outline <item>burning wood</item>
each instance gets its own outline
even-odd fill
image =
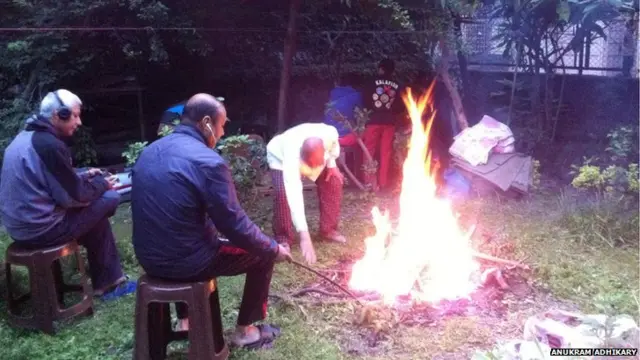
[[[436,186],[432,176],[429,147],[429,133],[434,113],[431,103],[432,85],[424,98],[414,101],[410,92],[404,99],[409,110],[413,127],[408,153],[403,166],[403,178],[399,201],[399,216],[391,222],[388,212],[374,207],[371,212],[376,233],[365,240],[366,249],[363,257],[353,264],[345,264],[347,269],[322,270],[322,274],[314,272],[324,278],[321,282],[281,297],[295,303],[308,305],[357,303],[355,324],[372,329],[371,347],[375,345],[381,335],[391,327],[401,323],[409,325],[431,325],[446,316],[471,314],[483,311],[492,312],[504,308],[502,298],[506,290],[513,291],[511,271],[516,268],[529,269],[526,265],[479,252],[471,247],[471,238],[476,228],[475,224],[467,231],[461,230],[456,216],[446,201],[436,197]],[[422,114],[427,107],[431,118],[424,129],[421,121]],[[342,287],[352,289],[347,291],[337,292]],[[492,263],[490,267],[481,266],[488,262]],[[499,268],[505,264],[512,268]]]
[[[400,295],[409,294],[414,301],[436,302],[442,299],[454,299],[467,296],[481,284],[470,281],[472,276],[479,268],[469,241],[475,227],[466,232],[460,231],[456,216],[447,202],[436,197],[436,185],[432,175],[433,169],[429,147],[429,134],[435,113],[432,102],[433,84],[423,97],[415,101],[410,91],[403,97],[412,121],[410,144],[403,169],[399,217],[396,225],[390,221],[388,212],[382,213],[376,206],[371,212],[376,231],[375,235],[365,240],[366,247],[365,256],[354,265],[349,285],[352,289],[372,291],[381,294],[386,304],[393,304]],[[426,109],[430,118],[425,128],[422,122],[422,116]]]

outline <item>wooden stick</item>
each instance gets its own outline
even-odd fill
[[[515,267],[519,267],[523,269],[527,270],[531,269],[526,265],[519,262],[500,258],[496,257],[486,254],[475,251],[473,251],[472,255],[476,258],[484,260],[492,261],[492,262],[510,265]]]
[[[346,164],[346,163],[343,157],[342,156],[338,158],[338,163],[343,170],[347,175],[347,176],[351,182],[357,186],[360,190],[365,191],[367,191],[365,187],[357,178],[351,171]]]
[[[331,279],[325,275],[316,270],[290,258],[289,263],[313,273],[327,281],[333,285],[339,290],[348,295],[356,301],[360,305],[364,305],[360,301],[360,299],[350,291],[341,285]]]

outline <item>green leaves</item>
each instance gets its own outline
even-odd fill
[[[570,8],[568,1],[564,0],[560,0],[557,4],[556,11],[557,14],[559,19],[565,22],[569,20],[571,11]]]

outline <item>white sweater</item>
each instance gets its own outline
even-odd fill
[[[294,226],[297,232],[309,231],[305,213],[302,182],[302,175],[314,182],[326,167],[331,168],[336,167],[336,159],[340,156],[339,136],[335,127],[321,123],[304,123],[293,127],[274,137],[267,145],[267,159],[270,169],[283,171],[284,187]],[[303,142],[310,137],[318,137],[324,140],[325,148],[325,164],[317,168],[311,169],[301,161],[300,154]]]

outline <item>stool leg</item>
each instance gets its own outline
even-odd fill
[[[200,291],[194,291],[194,297],[197,297],[193,303],[195,305],[192,313],[199,315],[190,317],[189,346],[189,360],[198,360],[202,359],[219,360],[227,359],[228,354],[224,344],[222,321],[217,290],[212,293],[206,295]]]
[[[7,290],[7,309],[10,314],[17,314],[16,303],[15,299],[13,296],[13,289],[12,268],[10,262],[5,262],[5,275]]]
[[[191,295],[188,302],[189,306],[189,331],[188,335],[189,343],[189,347],[188,360],[197,360],[204,359],[211,360],[215,354],[215,347],[212,340],[214,332],[213,325],[211,321],[211,313],[208,296],[209,292],[205,290],[202,286],[194,286],[191,291]]]
[[[34,315],[34,319],[37,327],[46,334],[53,335],[55,332],[53,314],[53,303],[58,301],[55,287],[53,274],[50,270],[50,265],[44,266],[40,264],[32,263],[31,265],[30,272],[33,276],[31,283],[32,300]]]
[[[65,286],[63,275],[61,261],[58,259],[53,261],[52,266],[52,271],[54,280],[54,284],[57,296],[58,302],[56,305],[57,310],[63,309],[65,306],[64,302]]]
[[[223,329],[222,319],[220,306],[218,288],[210,295],[209,299],[212,325],[213,329],[213,338],[215,353],[218,354],[222,352],[225,348],[225,342],[223,334],[224,330]]]
[[[135,329],[133,360],[148,360],[150,357],[149,321],[149,304],[144,302],[144,289],[139,286],[136,295]]]
[[[85,297],[86,298],[93,298],[93,291],[88,281],[88,277],[85,269],[83,257],[81,255],[80,251],[76,251],[75,255],[77,266],[77,270],[80,275],[80,286],[82,290],[83,296],[83,301]],[[93,316],[93,305],[85,311],[85,315],[89,316]]]
[[[149,303],[148,329],[147,332],[148,333],[150,357],[151,360],[160,360],[166,358],[167,350],[167,346],[169,342],[169,337],[171,329],[170,318],[170,308],[168,303]]]

